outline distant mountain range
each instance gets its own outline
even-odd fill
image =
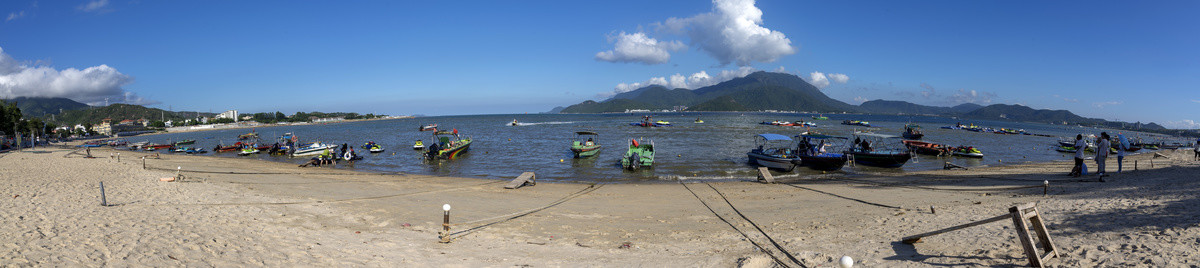
[[[152,121],[173,121],[177,122],[198,117],[211,117],[215,115],[214,113],[193,112],[179,112],[167,111],[156,108],[151,108],[138,105],[122,104],[118,103],[107,106],[92,107],[87,109],[65,111],[57,117],[58,121],[69,124],[98,123],[107,118],[112,119],[114,123],[124,120],[129,120],[146,119]]]
[[[671,109],[677,106],[685,106],[690,111],[748,111],[771,110],[797,110],[827,112],[859,112],[857,107],[828,97],[819,90],[799,77],[790,74],[765,72],[761,71],[714,85],[691,90],[681,88],[671,89],[662,86],[654,85],[618,94],[603,102],[587,101],[564,108],[560,113],[592,113],[623,112],[629,109],[647,109],[654,110]]]
[[[32,117],[39,117],[51,114],[58,114],[63,111],[82,109],[89,107],[88,105],[65,98],[51,98],[29,97],[15,97],[17,98],[3,100],[8,103],[16,103],[18,108],[20,108],[23,116]]]
[[[876,100],[864,102],[860,105],[852,105],[830,98],[814,86],[795,75],[783,73],[774,73],[759,71],[741,78],[734,79],[714,85],[691,90],[681,88],[671,89],[657,85],[653,85],[622,93],[600,102],[590,100],[564,108],[557,107],[549,113],[617,113],[629,110],[657,110],[672,109],[681,106],[686,107],[686,111],[763,111],[767,110],[836,113],[846,112],[853,113],[948,116],[968,119],[1090,125],[1097,125],[1122,129],[1153,130],[1166,130],[1162,126],[1152,123],[1145,124],[1107,121],[1102,119],[1086,118],[1065,110],[1035,109],[1020,105],[996,104],[985,106],[972,103],[966,103],[951,107],[926,106],[903,101]]]

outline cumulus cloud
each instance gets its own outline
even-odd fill
[[[657,24],[657,29],[664,32],[687,35],[691,43],[715,58],[723,65],[735,63],[739,66],[746,66],[756,62],[772,62],[786,55],[794,54],[797,50],[783,33],[763,27],[762,10],[756,7],[754,0],[713,0],[713,11],[686,18],[670,18],[664,22]]]
[[[670,51],[681,50],[687,48],[684,44],[678,41],[660,41],[647,36],[641,32],[630,34],[622,32],[615,36],[608,37],[610,43],[615,41],[615,45],[613,50],[599,52],[595,55],[595,59],[600,61],[629,63],[627,62],[638,62],[646,64],[659,64],[668,62],[670,58]]]
[[[865,102],[869,100],[861,96],[858,96],[853,99],[854,101],[859,103],[860,104]]]
[[[947,101],[951,103],[957,104],[966,103],[971,103],[982,104],[991,103],[993,98],[997,96],[995,93],[987,92],[983,92],[972,90],[959,89],[956,93],[952,95],[947,97]]]
[[[808,82],[818,88],[824,88],[835,82],[838,83],[843,84],[848,82],[849,78],[846,74],[834,73],[827,74],[817,71],[815,71],[811,73],[810,72]]]
[[[64,97],[91,105],[103,104],[107,98],[109,103],[154,104],[159,102],[145,99],[123,89],[123,87],[133,82],[133,78],[118,71],[114,68],[104,65],[89,67],[81,70],[73,68],[59,70],[46,66],[31,66],[19,62],[5,52],[0,47],[0,98],[29,97]]]
[[[106,11],[106,7],[108,6],[109,0],[94,0],[79,6],[76,8],[85,12],[102,12]]]
[[[1163,122],[1162,125],[1167,128],[1172,129],[1200,129],[1200,122],[1184,119],[1186,120],[1175,121],[1171,121]]]
[[[641,82],[625,83],[618,84],[611,93],[603,93],[598,95],[599,97],[606,98],[616,94],[627,92],[652,85],[658,85],[673,89],[677,88],[694,89],[713,85],[733,79],[743,77],[758,70],[752,67],[738,67],[740,68],[722,70],[715,75],[710,75],[704,70],[688,75],[677,73],[667,77],[653,77]]]
[[[1191,101],[1196,103],[1200,103],[1200,100],[1191,100]]]
[[[1102,109],[1106,107],[1104,106],[1118,105],[1122,104],[1122,102],[1116,101],[1108,101],[1106,102],[1094,102],[1093,105],[1094,107]]]

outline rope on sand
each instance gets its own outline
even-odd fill
[[[849,197],[839,195],[831,193],[810,188],[796,185],[792,184],[781,184],[784,185],[794,187],[833,196],[840,198],[849,200],[869,205],[887,208],[898,209],[903,209],[898,206],[894,206],[871,202]]]
[[[400,173],[321,173],[299,172],[244,172],[220,171],[185,170],[154,167],[148,167],[146,169],[168,171],[176,171],[192,173],[218,174],[241,175],[370,175],[374,176],[397,175],[403,175]]]
[[[764,231],[754,222],[747,217],[737,209],[725,195],[709,183],[704,183],[708,186],[722,198],[729,206],[737,214],[742,218],[749,223],[772,243],[778,250],[782,252],[792,261],[804,268],[804,264],[802,263],[795,257],[789,252],[780,245],[769,235]]]
[[[455,226],[473,224],[490,221],[492,222],[469,228],[456,232],[448,234],[447,238],[452,239],[456,239],[470,234],[487,227],[529,215],[561,204],[578,197],[595,191],[604,186],[604,184],[592,184],[579,191],[570,194],[541,207],[518,212],[475,220],[451,224],[449,226]]]
[[[775,255],[772,251],[768,250],[757,242],[756,242],[747,234],[738,228],[730,221],[718,213],[694,191],[685,183],[680,179],[679,183],[683,186],[705,207],[714,215],[744,237],[748,241],[761,251],[765,253],[773,259],[778,264],[785,267],[789,266],[788,264]],[[799,261],[794,262],[802,267],[807,267]],[[782,251],[782,249],[776,248]],[[790,258],[792,256],[788,254]]]
[[[866,184],[870,184],[883,187],[896,187],[928,190],[941,191],[964,191],[969,192],[980,191],[984,192],[989,191],[1005,191],[1036,188],[1044,188],[1044,185],[1015,186],[1013,187],[997,187],[973,189],[954,189],[929,187],[910,185],[905,185],[898,183],[881,183],[864,180],[850,179],[845,179],[843,180],[858,182]]]

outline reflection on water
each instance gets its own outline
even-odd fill
[[[826,115],[831,119],[815,121],[819,126],[814,128],[770,126],[757,123],[764,121],[813,121],[808,114],[677,113],[655,115],[653,119],[670,121],[675,126],[648,128],[631,126],[627,123],[639,121],[643,114],[562,115],[555,114],[451,116],[357,122],[319,125],[261,127],[256,129],[266,143],[285,133],[295,133],[302,141],[317,141],[350,145],[366,158],[349,168],[369,171],[491,178],[512,178],[527,170],[537,172],[539,179],[615,182],[669,180],[674,179],[742,179],[756,175],[745,154],[754,145],[753,136],[762,133],[774,133],[794,136],[806,131],[846,137],[858,129],[899,136],[906,122],[924,126],[925,140],[952,146],[972,145],[986,154],[983,159],[919,156],[898,170],[848,165],[841,173],[889,173],[942,168],[945,161],[968,167],[972,166],[1067,160],[1071,156],[1053,151],[1057,138],[1026,135],[1005,135],[938,128],[961,121],[949,118],[914,116],[849,115]],[[421,132],[417,126],[438,123],[443,130],[457,129],[460,134],[474,138],[470,151],[453,160],[426,162],[412,146],[416,140],[431,141],[431,131]],[[195,147],[211,148],[220,143],[231,144],[251,129],[239,129],[167,134],[128,138],[132,142],[145,140],[162,144],[170,140],[196,139]],[[656,163],[652,169],[633,171],[621,170],[619,163],[630,139],[653,141],[656,147]],[[1034,133],[1062,136],[1073,136],[1079,133],[1100,133],[1098,129],[1054,125],[964,120],[964,124],[1021,129]],[[575,131],[594,131],[600,133],[596,141],[605,147],[592,158],[574,159],[569,149]],[[215,156],[268,160],[300,164],[308,159],[265,155],[238,156],[233,153],[208,153]],[[359,146],[372,140],[387,149],[384,153],[368,153]],[[841,120],[869,120],[874,127],[868,128],[840,125]],[[778,174],[783,177],[818,175],[822,173],[801,167],[790,174]],[[882,147],[902,148],[898,138],[873,144]],[[692,123],[697,117],[705,120],[702,124]],[[513,119],[519,120],[518,126],[510,126]]]

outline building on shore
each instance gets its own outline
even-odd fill
[[[214,116],[214,119],[228,118],[233,120],[235,121],[239,121],[239,114],[237,110],[230,110],[223,112]]]

